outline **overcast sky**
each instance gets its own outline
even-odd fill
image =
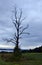
[[[12,37],[13,32],[15,32],[15,30],[13,28],[12,20],[11,19],[12,11],[14,7],[12,7],[16,5],[18,8],[22,8],[23,14],[23,16],[27,17],[26,18],[24,22],[26,25],[28,22],[29,26],[29,27],[27,31],[30,32],[30,35],[27,36],[27,34],[24,39],[21,39],[20,44],[21,48],[25,48],[29,49],[30,48],[34,48],[42,45],[42,0],[0,0],[0,47],[5,47],[6,48],[7,47],[8,49],[8,45],[10,48],[10,44],[12,49],[13,44],[6,43],[6,42],[1,39],[3,38]]]

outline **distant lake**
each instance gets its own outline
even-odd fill
[[[0,52],[4,52],[2,51],[7,52],[13,52],[13,49],[0,49]]]

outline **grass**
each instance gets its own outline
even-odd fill
[[[12,62],[6,62],[2,60],[1,55],[0,53],[0,65],[42,65],[42,53],[26,53],[21,56],[23,56],[23,60],[19,62],[14,62],[16,61]]]

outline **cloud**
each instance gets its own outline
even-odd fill
[[[0,45],[0,48],[8,49],[6,48],[10,49],[13,49],[15,47],[11,45],[2,45],[4,44]]]
[[[11,33],[12,35],[14,31],[15,33],[15,29],[12,23],[11,17],[12,13],[13,5],[15,5],[15,3],[18,7],[23,9],[23,16],[27,16],[26,20],[24,22],[25,24],[29,23],[29,27],[27,31],[28,32],[30,32],[30,35],[26,36],[28,35],[26,35],[23,37],[27,39],[24,40],[24,39],[19,42],[23,44],[22,45],[26,48],[27,46],[27,45],[31,47],[31,46],[42,45],[42,0],[17,0],[19,1],[15,0],[6,0],[2,1],[4,0],[0,0],[0,41],[2,41],[1,37],[2,38],[4,37],[8,38],[6,37],[11,37],[12,36]],[[24,4],[24,5],[23,6],[23,4]],[[26,47],[25,47],[25,46],[26,46]]]

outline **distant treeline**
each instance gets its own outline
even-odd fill
[[[30,52],[35,52],[42,53],[42,46],[34,49],[25,50],[22,50],[23,53],[29,52],[32,53]]]

